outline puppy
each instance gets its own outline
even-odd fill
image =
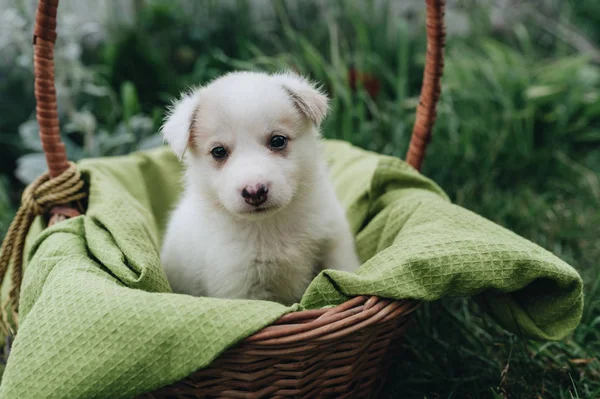
[[[185,186],[183,194],[169,220],[161,255],[164,271],[174,292],[198,296],[267,300],[289,305],[299,301],[314,276],[324,268],[353,272],[360,266],[355,246],[344,211],[335,196],[321,148],[319,127],[328,110],[328,98],[306,79],[289,73],[271,75],[251,72],[239,72],[228,74],[183,96],[172,108],[161,130],[164,138],[180,158],[185,153]]]

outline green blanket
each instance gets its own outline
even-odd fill
[[[20,328],[3,377],[0,393],[3,398],[64,397],[128,397],[172,383],[207,365],[225,349],[291,311],[337,304],[355,295],[370,294],[390,298],[414,298],[430,301],[449,296],[480,296],[491,313],[505,328],[539,339],[562,339],[577,326],[582,310],[582,282],[576,271],[546,250],[466,210],[451,204],[440,188],[398,159],[363,151],[340,142],[325,142],[337,193],[346,208],[364,265],[355,275],[337,271],[324,271],[312,282],[300,304],[290,308],[271,302],[201,298],[172,294],[159,264],[159,248],[168,212],[178,194],[180,165],[168,149],[163,148],[126,157],[91,160],[80,163],[90,187],[88,214],[69,220],[41,232],[39,220],[31,235],[28,261],[22,289]]]

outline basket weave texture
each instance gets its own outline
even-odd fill
[[[394,301],[375,297],[356,297],[335,308],[305,311],[289,314],[225,352],[208,368],[201,370],[182,380],[143,396],[147,398],[197,397],[246,398],[359,398],[375,396],[384,380],[387,367],[408,324],[409,316],[419,305],[413,300]],[[54,45],[56,38],[56,17],[58,0],[40,0],[37,9],[34,37],[35,94],[37,102],[36,110],[41,139],[51,178],[59,176],[69,168],[68,158],[60,136],[54,79]],[[444,14],[445,0],[425,0],[427,8],[427,54],[420,100],[407,157],[408,164],[420,170],[436,117],[436,107],[440,93],[440,80],[443,69],[443,52],[445,41]],[[51,209],[50,225],[80,213],[75,206],[67,207],[62,206]]]

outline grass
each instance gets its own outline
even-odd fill
[[[472,13],[477,31],[468,37],[451,37],[448,41],[446,66],[437,123],[423,171],[446,190],[454,202],[512,230],[546,248],[575,267],[585,280],[585,311],[576,333],[561,342],[535,342],[504,332],[472,300],[458,298],[427,304],[418,311],[381,398],[592,398],[600,396],[600,275],[596,263],[600,257],[600,73],[600,67],[576,51],[566,50],[559,40],[541,40],[535,26],[514,26],[498,36],[480,18],[487,11],[478,7]],[[347,140],[358,146],[386,154],[404,157],[410,136],[421,81],[425,44],[421,17],[397,20],[386,8],[370,7],[367,2],[331,1],[322,9],[305,2],[293,11],[283,2],[273,2],[275,13],[270,23],[257,28],[241,17],[233,30],[226,27],[227,14],[198,40],[179,48],[179,53],[191,52],[193,62],[178,72],[178,86],[175,90],[162,81],[160,90],[173,92],[190,83],[201,83],[230,69],[295,69],[323,83],[333,98],[332,111],[323,128],[327,137]],[[378,91],[368,82],[353,89],[347,80],[352,68],[372,76],[379,86]],[[143,87],[153,98],[151,106],[162,105],[165,96],[155,88]],[[592,7],[600,16],[600,10],[590,2],[584,2],[587,12],[573,8],[570,14],[583,19]],[[114,85],[137,80],[124,69]],[[118,52],[110,50],[113,68],[119,69]],[[160,66],[167,62],[147,57]],[[202,10],[217,13],[212,6]],[[582,24],[591,30],[594,24]]]

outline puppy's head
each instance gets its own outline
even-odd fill
[[[286,207],[295,198],[301,199],[312,183],[310,178],[319,162],[318,128],[327,112],[328,98],[308,81],[291,73],[271,75],[249,72],[240,72],[226,75],[185,95],[175,104],[162,129],[163,136],[179,157],[187,150],[187,180],[193,190],[198,190],[215,205],[237,216],[249,218],[263,217]]]

